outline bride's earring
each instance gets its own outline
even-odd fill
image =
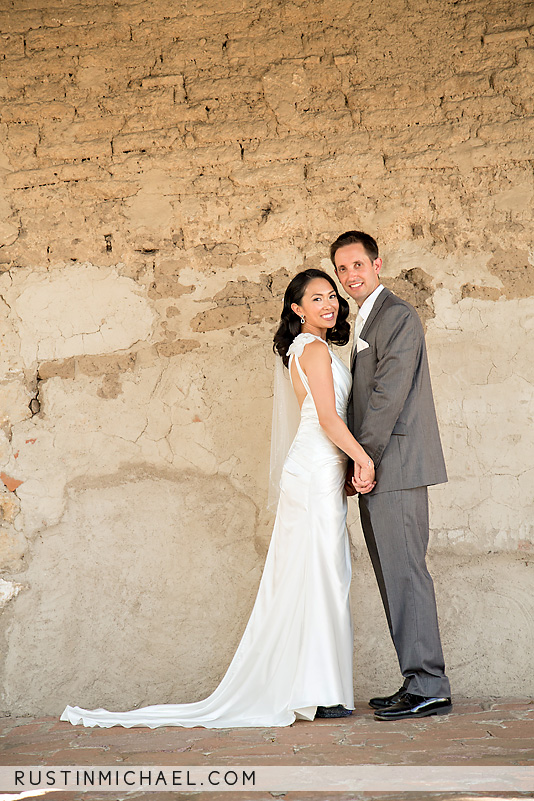
[[[301,316],[300,320],[302,324],[305,324],[306,321],[304,316]]]

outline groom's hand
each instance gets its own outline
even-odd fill
[[[345,491],[348,496],[353,496],[357,494],[357,491],[353,484],[354,474],[354,462],[351,460],[349,460],[347,467],[345,482]]]

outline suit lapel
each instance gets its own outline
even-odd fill
[[[360,338],[364,339],[368,331],[370,326],[378,314],[383,304],[388,296],[392,294],[391,291],[385,288],[380,292],[374,303],[371,311],[364,325],[360,334]]]
[[[391,291],[384,287],[376,299],[369,315],[360,333],[360,338],[365,340],[369,328],[379,312],[387,297],[392,294]],[[351,363],[351,371],[354,373],[357,356],[357,349],[355,346],[354,353],[354,357]]]
[[[356,348],[356,344],[351,352],[350,370],[353,372],[357,354]]]

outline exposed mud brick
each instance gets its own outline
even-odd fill
[[[501,125],[490,124],[480,126],[477,132],[478,138],[485,142],[510,142],[523,141],[527,142],[532,139],[532,135],[534,130],[534,116],[518,120],[511,120]]]
[[[435,106],[432,102],[424,102],[420,106],[405,108],[395,108],[382,110],[368,111],[363,111],[361,115],[362,125],[367,129],[373,130],[399,128],[400,129],[413,126],[438,124],[445,122],[446,119],[443,108]],[[357,103],[357,97],[352,102]]]
[[[76,371],[89,376],[93,375],[112,374],[117,375],[125,371],[132,370],[135,366],[136,358],[135,354],[129,354],[128,353],[115,356],[80,356],[75,359]]]
[[[40,363],[38,370],[39,379],[44,380],[55,377],[66,379],[72,379],[81,374],[89,376],[112,375],[118,375],[125,371],[131,371],[136,366],[136,354],[124,354],[116,356],[81,356],[64,360],[57,360]]]
[[[181,131],[177,129],[152,129],[148,131],[127,134],[123,134],[113,137],[112,144],[113,155],[133,153],[156,153],[163,150],[169,150],[177,145],[180,147],[183,141],[183,135]]]
[[[113,133],[124,127],[125,117],[121,116],[104,114],[94,118],[89,118],[82,121],[68,122],[45,122],[40,127],[42,144],[49,147],[60,141],[84,142],[101,139],[106,139]]]
[[[248,322],[256,323],[265,320],[273,322],[280,316],[279,280],[273,281],[274,276],[260,276],[260,283],[252,283],[244,280],[235,282],[229,282],[225,289],[215,295],[213,299],[217,304],[216,308],[199,314],[190,322],[193,330],[203,332],[225,328],[232,328]]]
[[[40,140],[40,133],[39,126],[35,124],[14,123],[9,126],[7,132],[7,145],[18,153],[17,160],[29,153],[34,151]]]
[[[363,146],[361,153],[342,153],[322,159],[316,159],[306,172],[306,177],[311,180],[321,180],[326,181],[353,178],[369,173],[373,175],[380,174],[384,168],[383,158],[378,154],[368,154]]]
[[[77,196],[81,198],[84,197],[89,201],[106,201],[113,200],[122,201],[127,198],[136,195],[139,190],[139,184],[132,182],[122,182],[110,180],[96,181],[87,180],[76,184],[76,190]]]
[[[63,161],[84,161],[104,159],[109,159],[112,154],[112,150],[111,139],[100,139],[78,142],[73,142],[65,141],[47,145],[41,145],[37,146],[37,154],[38,158],[57,164]]]
[[[498,32],[488,33],[483,36],[483,43],[489,45],[502,45],[510,42],[514,43],[521,42],[525,43],[529,39],[530,33],[527,28],[515,28],[517,29],[503,30]]]
[[[441,107],[443,111],[444,118],[453,122],[458,122],[463,119],[471,119],[473,122],[483,118],[493,119],[495,121],[505,121],[509,119],[514,110],[514,106],[511,100],[506,97],[501,95],[497,96],[493,96],[471,98],[466,100],[454,101],[443,101]]]
[[[10,59],[0,62],[0,75],[7,77],[12,85],[20,88],[23,98],[27,87],[31,86],[36,82],[43,82],[48,79],[58,82],[63,81],[66,89],[70,86],[72,78],[76,73],[79,61],[77,55],[57,50],[38,52],[29,57]]]
[[[212,80],[188,81],[186,85],[187,95],[188,100],[193,102],[203,100],[217,100],[229,98],[235,98],[241,100],[245,99],[250,100],[251,98],[256,99],[262,96],[262,85],[260,79],[244,75],[230,78],[223,78],[216,80]]]
[[[59,165],[38,170],[31,170],[18,172],[14,172],[7,176],[6,183],[10,189],[24,189],[32,187],[45,186],[75,182],[92,178],[98,178],[104,175],[100,168],[94,164],[81,164],[77,165]]]
[[[24,55],[24,40],[22,36],[14,34],[3,33],[5,34],[0,35],[0,59],[2,59]]]
[[[472,284],[468,283],[461,286],[461,294],[462,298],[468,297],[479,298],[479,299],[497,301],[502,294],[502,291],[495,287],[476,286]]]
[[[47,8],[43,8],[43,25],[46,27],[93,25],[100,25],[107,24],[111,22],[120,23],[114,12],[115,8],[106,4],[103,0],[98,0],[98,2],[92,3],[83,2],[82,4],[75,2],[68,3],[62,6],[55,6],[52,4]]]
[[[102,25],[89,25],[62,26],[30,31],[26,36],[26,47],[29,52],[50,49],[60,49],[76,47],[90,48],[117,42],[124,42],[130,40],[130,27],[124,24],[118,24]]]
[[[17,8],[0,11],[0,30],[6,34],[10,34],[18,32],[22,34],[34,28],[40,28],[44,22],[44,15],[43,10],[29,8],[26,10],[22,8],[21,4],[17,3]],[[35,2],[31,5],[35,6]]]
[[[208,143],[233,143],[237,141],[245,142],[265,139],[270,135],[272,126],[268,123],[252,119],[247,115],[232,122],[197,125],[188,124],[187,128],[190,136],[185,142],[202,146]]]
[[[163,357],[171,357],[181,355],[189,352],[199,347],[201,343],[195,340],[182,339],[184,340],[178,340],[171,342],[165,342],[157,343],[156,348],[159,355]]]
[[[403,272],[392,281],[386,281],[389,288],[405,300],[412,304],[416,309],[424,325],[428,320],[434,316],[434,310],[432,306],[433,284],[431,276],[427,274],[424,270],[418,267],[415,267],[409,270]]]
[[[50,378],[57,377],[65,379],[73,379],[75,376],[75,360],[71,358],[72,359],[44,362],[39,365],[38,372],[38,377],[42,380],[46,380]]]
[[[516,249],[497,249],[488,264],[488,269],[502,281],[504,294],[509,298],[523,298],[534,295],[534,268],[529,258],[529,253],[520,251]]]
[[[155,273],[156,279],[149,288],[148,293],[149,297],[154,298],[170,297],[178,298],[185,294],[191,294],[194,290],[194,286],[185,286],[179,283],[178,279],[168,274],[160,274],[156,268]]]
[[[76,112],[74,107],[65,103],[57,102],[21,103],[10,104],[2,110],[2,122],[39,122],[44,119],[57,120],[73,120]]]
[[[330,138],[326,140],[319,137],[290,135],[282,140],[273,137],[263,140],[258,143],[252,143],[244,148],[244,160],[261,163],[270,163],[302,158],[309,159],[312,164],[317,157],[330,152]],[[363,134],[353,135],[360,142]],[[363,136],[367,142],[369,137],[364,132]]]
[[[301,184],[304,179],[304,164],[286,163],[277,166],[275,170],[271,167],[259,167],[255,169],[243,167],[233,170],[231,176],[231,182],[237,186],[265,187],[272,186],[287,186],[295,184]]]

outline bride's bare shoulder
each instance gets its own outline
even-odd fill
[[[330,362],[330,352],[327,343],[322,339],[314,337],[314,338],[304,343],[301,354],[301,362],[304,366],[312,363],[326,361]]]

